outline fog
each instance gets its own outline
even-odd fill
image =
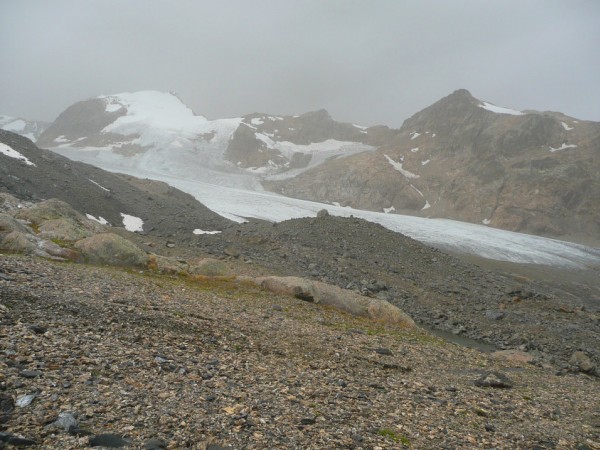
[[[149,89],[175,92],[198,113],[210,118],[238,116],[256,111],[277,114],[297,114],[325,107],[335,119],[367,125],[382,124],[397,127],[414,113],[461,87],[483,100],[518,109],[557,110],[581,119],[600,120],[600,25],[600,3],[596,1],[513,0],[397,1],[308,0],[196,1],[107,0],[97,1],[22,0],[0,3],[0,114],[51,121],[71,103],[98,95]]]

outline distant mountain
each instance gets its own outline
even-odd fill
[[[375,151],[329,161],[286,181],[265,181],[266,188],[288,196],[378,211],[407,213],[431,217],[444,217],[541,235],[598,241],[600,237],[600,123],[578,120],[557,112],[517,111],[475,99],[467,90],[458,90],[408,119],[397,133]]]
[[[53,152],[37,148],[31,141],[14,133],[0,130],[0,192],[7,192],[23,200],[38,200],[56,198],[65,201],[81,213],[86,214],[101,222],[105,221],[114,226],[125,226],[130,217],[141,219],[143,232],[166,238],[175,235],[183,239],[192,237],[195,228],[207,231],[221,230],[229,226],[231,222],[208,209],[191,196],[161,182],[138,179],[130,176],[111,173],[90,165],[70,160]]]
[[[597,244],[600,238],[600,124],[576,119],[557,112],[518,111],[479,100],[463,89],[455,92],[412,116],[397,131],[383,126],[367,127],[334,121],[324,109],[292,117],[255,113],[237,118],[210,120],[195,113],[174,94],[149,91],[102,96],[76,103],[63,112],[39,137],[38,145],[73,159],[90,163],[108,170],[166,179],[189,180],[215,185],[254,190],[266,189],[287,196],[374,211],[449,218],[506,229]]]
[[[255,113],[240,118],[209,120],[195,113],[174,94],[151,91],[144,91],[91,98],[68,107],[39,138],[38,145],[74,159],[89,162],[111,170],[132,169],[200,180],[222,185],[260,189],[259,179],[274,176],[281,177],[292,176],[317,165],[329,158],[373,150],[390,131],[385,127],[370,129],[354,125],[335,122],[324,110],[297,116],[277,116]]]
[[[0,129],[17,133],[33,141],[35,141],[50,124],[42,121],[37,121],[0,115]]]

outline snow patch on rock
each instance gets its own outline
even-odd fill
[[[384,154],[384,156],[390,164],[396,170],[401,173],[401,174],[407,178],[412,179],[420,178],[420,175],[416,174],[413,173],[403,168],[403,164],[401,162],[397,162],[395,161],[386,154]]]
[[[0,144],[0,153],[8,157],[23,161],[24,161],[26,165],[35,166],[33,167],[37,166],[26,157],[19,152],[15,150],[11,147],[5,144],[1,143]]]
[[[143,232],[143,225],[144,223],[142,219],[128,214],[120,213],[122,218],[122,222],[126,230],[132,232]]]

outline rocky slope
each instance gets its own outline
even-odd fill
[[[141,232],[167,237],[172,235],[191,236],[194,229],[217,230],[227,226],[231,223],[197,202],[193,197],[163,183],[110,173],[96,167],[73,161],[49,151],[37,148],[30,140],[12,133],[0,130],[0,145],[5,152],[0,152],[0,192],[8,192],[23,200],[37,200],[55,198],[63,200],[83,214],[87,214],[101,222],[105,221],[116,226],[125,226],[128,221],[141,219]]]
[[[598,380],[575,374],[556,376],[549,370],[520,362],[511,362],[450,344],[417,331],[404,331],[344,315],[314,304],[272,294],[230,281],[189,282],[183,279],[127,271],[51,262],[32,258],[0,255],[0,446],[73,449],[94,446],[141,448],[250,449],[285,448],[293,449],[512,448],[597,448],[600,443],[600,425],[597,404]]]
[[[570,238],[597,243],[600,238],[600,179],[600,124],[573,119],[559,113],[528,111],[522,112],[498,107],[476,99],[465,90],[459,90],[406,120],[398,133],[375,151],[329,161],[290,180],[264,182],[266,188],[294,197],[325,202],[336,202],[356,208],[416,214],[432,217],[445,217],[540,235]]]

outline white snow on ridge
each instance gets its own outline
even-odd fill
[[[410,133],[411,136],[411,140],[413,140],[420,136],[422,134],[420,133],[419,133],[415,131]]]
[[[16,119],[5,124],[2,124],[2,129],[7,130],[5,131],[19,132],[24,130],[26,126],[26,122],[24,120],[20,119]]]
[[[261,118],[252,118],[251,120],[251,124],[254,125],[259,125],[264,124],[264,120]]]
[[[90,214],[86,213],[86,217],[89,219],[97,222],[104,225],[109,225],[110,227],[110,223],[105,219],[101,216],[100,216],[97,218],[94,216]]]
[[[420,178],[420,175],[416,174],[413,173],[403,168],[403,164],[401,162],[397,162],[395,161],[386,154],[384,154],[384,156],[387,160],[394,168],[395,169],[407,178],[412,179]]]
[[[564,143],[559,147],[557,148],[549,147],[550,152],[554,152],[563,150],[571,148],[577,148],[577,145],[573,144],[568,144]]]
[[[526,114],[521,111],[516,110],[508,108],[500,107],[493,104],[486,102],[481,103],[483,104],[478,105],[479,107],[495,113],[503,114],[516,115],[522,115]]]
[[[131,215],[123,214],[125,213],[120,213],[122,218],[122,222],[126,230],[132,232],[143,232],[143,225],[144,223],[142,219]]]
[[[430,162],[429,158],[428,160],[421,161],[421,165],[423,166],[428,164]]]
[[[574,129],[574,128],[569,126],[568,124],[563,121],[561,121],[561,124],[566,131],[569,131]]]
[[[108,189],[102,186],[98,183],[93,180],[89,179],[89,181],[103,190],[107,192],[110,192],[110,189]]]
[[[4,154],[5,156],[13,158],[19,160],[24,161],[26,165],[35,166],[33,167],[37,166],[26,157],[6,144],[0,143],[0,154]]]
[[[222,232],[220,231],[207,231],[200,229],[194,229],[193,232],[194,235],[208,235],[219,234]]]

